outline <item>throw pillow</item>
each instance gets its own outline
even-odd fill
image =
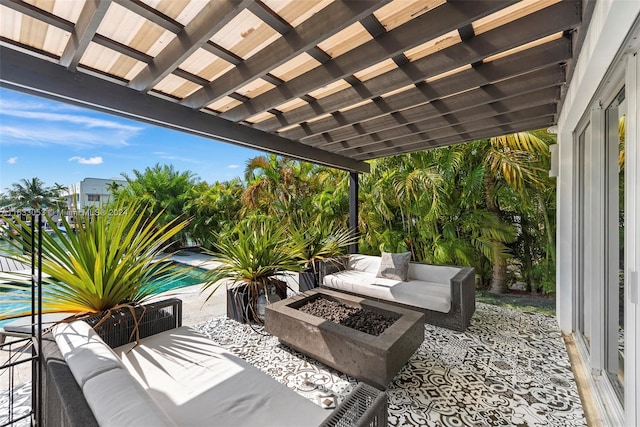
[[[410,252],[400,253],[389,253],[383,252],[381,258],[380,266],[376,277],[385,278],[402,281],[407,281],[409,265],[411,254]]]

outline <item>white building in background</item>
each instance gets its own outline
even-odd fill
[[[67,205],[70,210],[76,209],[80,210],[86,208],[102,206],[110,202],[113,198],[111,189],[115,186],[121,188],[128,185],[127,180],[112,178],[107,179],[97,178],[85,178],[82,181],[69,185],[66,193]]]

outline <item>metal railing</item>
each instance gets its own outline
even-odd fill
[[[42,268],[42,235],[43,223],[41,214],[33,214],[31,218],[30,244],[29,251],[31,255],[31,328],[30,335],[23,338],[11,340],[0,345],[0,401],[6,401],[5,414],[0,413],[0,427],[42,426],[41,412],[42,402],[42,365],[40,361],[42,352]],[[27,364],[31,364],[30,373]]]

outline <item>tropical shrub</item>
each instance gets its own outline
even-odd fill
[[[182,211],[192,219],[188,227],[188,231],[195,244],[212,250],[211,244],[213,243],[210,238],[212,232],[220,232],[232,229],[240,218],[240,212],[242,205],[240,198],[244,188],[241,181],[237,179],[222,183],[217,182],[211,185],[204,182],[198,183],[191,189]]]
[[[149,167],[142,171],[133,169],[133,177],[123,174],[129,185],[115,192],[115,202],[142,203],[145,208],[142,212],[148,219],[155,218],[156,224],[161,225],[169,224],[182,216],[184,207],[191,195],[191,191],[198,181],[191,171],[182,172],[175,170],[173,166],[157,164],[153,167]],[[185,246],[189,240],[187,229],[183,229],[174,236],[175,246]]]

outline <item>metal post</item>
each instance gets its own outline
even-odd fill
[[[350,172],[349,191],[349,227],[354,236],[359,236],[358,221],[359,202],[358,198],[359,190],[358,179],[359,175],[358,172],[352,171]],[[358,244],[357,241],[349,246],[348,250],[350,254],[354,254],[358,253]]]
[[[31,243],[30,247],[31,253],[31,269],[32,299],[31,304],[32,374],[32,424],[38,427],[42,426],[42,398],[43,394],[42,385],[42,335],[42,288],[41,284],[42,280],[42,218],[41,214],[32,214],[30,231]]]
[[[38,398],[35,409],[36,419],[36,426],[41,427],[43,424],[42,412],[43,404],[43,367],[44,361],[42,357],[42,349],[43,345],[42,340],[42,259],[42,231],[43,227],[42,214],[37,214],[38,222],[37,269],[37,277],[36,277],[38,289],[38,320],[37,335],[38,355],[36,363],[37,363],[38,369],[37,382],[36,380]]]
[[[30,226],[28,229],[30,239],[29,246],[31,261],[31,333],[32,379],[32,390],[31,388],[32,399],[31,404],[32,408],[31,413],[32,421],[32,425],[37,425],[37,409],[39,400],[37,383],[38,373],[38,357],[37,350],[35,346],[37,313],[36,274],[37,265],[36,252],[36,239],[35,235],[36,227],[36,215],[32,213],[30,216]],[[23,253],[26,245],[23,242]]]

